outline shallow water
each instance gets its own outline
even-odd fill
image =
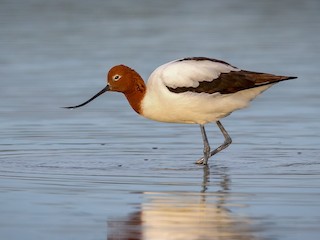
[[[135,1],[64,1],[44,2],[39,0],[17,1],[2,1],[0,10],[1,38],[0,70],[1,74],[0,103],[0,239],[225,239],[318,239],[320,220],[320,154],[319,67],[320,35],[318,30],[320,22],[318,1],[193,1],[152,2],[143,0]],[[159,123],[146,120],[138,116],[131,110],[123,96],[115,93],[106,94],[83,108],[71,111],[59,108],[83,102],[105,86],[105,73],[112,65],[123,63],[135,68],[145,79],[155,67],[170,60],[187,56],[205,56],[223,59],[240,68],[297,76],[297,80],[287,81],[274,86],[256,99],[250,108],[236,112],[222,121],[233,139],[232,146],[210,159],[210,166],[203,168],[192,163],[203,153],[199,126]],[[207,128],[211,144],[215,146],[223,142],[223,137],[212,123]]]

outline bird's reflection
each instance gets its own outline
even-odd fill
[[[200,192],[184,192],[180,193],[164,192],[166,193],[147,192],[143,193],[145,200],[140,210],[130,215],[125,219],[113,219],[108,221],[108,240],[199,240],[212,240],[217,239],[221,240],[244,239],[248,240],[252,239],[256,239],[251,228],[251,224],[248,219],[234,215],[227,207],[228,190],[230,186],[230,180],[225,170],[216,174],[214,180],[219,179],[216,185],[210,183],[210,187],[215,186],[218,190],[212,193],[207,193],[209,186],[210,176],[212,177],[209,167],[205,166],[203,170],[203,179]]]

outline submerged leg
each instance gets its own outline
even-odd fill
[[[232,143],[232,139],[231,138],[223,126],[220,121],[217,121],[216,123],[223,135],[225,139],[224,143],[214,150],[210,152],[209,156],[208,158],[209,158],[219,152],[226,148]],[[201,164],[206,165],[208,160],[209,159],[204,159],[206,158],[204,157],[195,162],[198,164]]]
[[[206,133],[204,126],[205,125],[200,125],[201,132],[203,140],[204,147],[203,150],[204,155],[201,159],[196,162],[198,164],[202,164],[206,165],[207,162],[210,156],[210,147]],[[200,162],[198,161],[203,160]]]

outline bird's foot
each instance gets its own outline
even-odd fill
[[[203,157],[199,159],[194,163],[196,164],[203,165],[207,165],[208,160],[207,158],[205,162],[205,157]]]

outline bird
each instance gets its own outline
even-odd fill
[[[78,105],[64,108],[71,109],[82,107],[104,93],[109,91],[123,93],[134,111],[145,118],[161,122],[191,124],[199,124],[203,142],[203,156],[194,163],[198,164],[207,165],[209,158],[226,148],[232,143],[232,139],[222,124],[220,120],[235,111],[249,106],[249,103],[260,94],[275,84],[281,81],[298,78],[291,76],[283,76],[266,73],[243,70],[221,60],[205,57],[186,57],[169,62],[162,65],[155,69],[151,74],[146,84],[140,74],[133,69],[123,64],[113,66],[108,72],[106,78],[107,84],[103,89],[91,98],[83,103]],[[205,128],[205,124],[215,122],[224,137],[224,142],[212,151],[210,146]]]

